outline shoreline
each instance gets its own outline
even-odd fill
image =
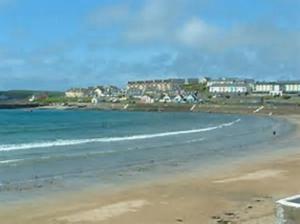
[[[198,104],[200,103],[192,104],[161,103],[147,104],[142,104],[138,103],[134,104],[120,103],[103,103],[99,104],[83,103],[72,103],[65,105],[50,105],[36,104],[32,105],[27,103],[25,104],[10,104],[0,105],[0,109],[22,109],[31,111],[38,110],[78,110],[83,111],[87,110],[102,111],[116,111],[139,112],[200,112],[215,113],[242,114],[265,115],[279,115],[296,114],[300,114],[300,104],[269,104],[271,103],[263,104],[216,104],[210,103]]]
[[[87,223],[129,223],[174,223],[178,222],[197,223],[215,223],[219,220],[228,220],[234,223],[261,223],[265,224],[274,223],[274,201],[283,197],[297,194],[297,187],[300,182],[299,165],[296,165],[300,159],[300,153],[296,152],[298,147],[293,146],[277,152],[275,156],[270,153],[257,160],[243,161],[225,169],[212,171],[210,176],[203,176],[192,174],[179,176],[161,181],[133,186],[127,189],[114,191],[108,194],[91,190],[86,192],[82,192],[78,195],[68,196],[61,201],[42,201],[32,206],[21,206],[16,210],[10,211],[5,209],[0,211],[0,220],[5,220],[6,224],[13,223],[24,223],[25,219],[27,224],[48,223]],[[286,119],[296,125],[297,129],[285,140],[281,140],[281,144],[286,144],[292,140],[296,141],[299,136],[300,116],[280,116],[279,119]],[[284,182],[288,180],[292,182],[291,186],[284,188]],[[16,218],[14,214],[17,211],[20,217]],[[293,167],[299,168],[294,172]],[[272,180],[279,185],[273,184]]]

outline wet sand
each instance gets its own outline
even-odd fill
[[[4,208],[0,208],[0,223],[11,224],[48,224],[52,223],[59,224],[78,223],[129,224],[135,223],[141,224],[202,223],[221,223],[270,224],[275,222],[275,201],[281,198],[300,193],[300,147],[295,146],[300,139],[300,115],[286,117],[292,122],[298,125],[297,130],[283,142],[285,148],[275,155],[267,155],[259,160],[240,164],[236,164],[234,168],[223,169],[205,177],[194,175],[179,176],[171,180],[166,180],[156,183],[132,187],[128,189],[104,194],[96,191],[83,192],[75,195],[62,195],[57,199],[49,199],[30,204]]]

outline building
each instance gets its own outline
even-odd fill
[[[88,89],[84,88],[72,88],[70,89],[65,92],[65,96],[69,98],[80,98],[87,97],[88,95]]]
[[[33,102],[39,100],[43,100],[48,98],[48,96],[45,92],[44,94],[40,94],[31,96],[28,100],[29,102]]]
[[[215,85],[246,85],[250,88],[254,86],[252,85],[256,82],[252,79],[248,79],[230,78],[221,78],[217,79],[212,79],[207,81],[207,86],[209,87]]]
[[[199,83],[202,84],[207,84],[208,82],[208,81],[212,80],[208,77],[203,77],[199,79]]]
[[[275,96],[281,96],[283,94],[282,85],[280,83],[274,82],[258,82],[254,84],[253,93],[258,94],[267,94]]]
[[[140,102],[141,103],[146,104],[150,104],[154,103],[154,99],[149,96],[145,95],[141,97]]]
[[[34,95],[31,97],[30,97],[28,101],[30,102],[34,102],[36,100],[36,96]]]
[[[106,96],[110,96],[115,97],[120,96],[122,94],[122,90],[115,86],[111,85],[104,87],[104,92]]]
[[[207,86],[210,87],[214,85],[228,85],[233,84],[239,82],[239,79],[235,78],[220,78],[218,79],[212,79],[207,82]]]
[[[185,101],[184,97],[180,94],[179,94],[175,96],[172,101],[175,103],[185,103]]]
[[[136,81],[132,81],[128,82],[128,84],[126,90],[127,95],[132,96],[136,95],[137,94],[144,95],[142,94],[153,95],[157,95],[163,93],[173,94],[177,91],[180,90],[181,86],[185,83],[185,79],[167,79],[163,80],[156,80]]]
[[[172,101],[169,95],[165,94],[167,95],[164,95],[160,100],[159,98],[159,102],[164,103],[168,103],[172,102]]]
[[[91,101],[92,104],[98,104],[99,101],[97,97],[93,97]]]
[[[259,82],[255,83],[253,91],[253,93],[262,94],[269,94],[275,96],[281,96],[284,94],[299,94],[300,92],[300,81],[281,81],[279,82]]]
[[[142,96],[144,92],[144,90],[137,87],[129,87],[131,88],[127,88],[126,93],[126,95],[132,97],[136,97],[138,98]]]
[[[219,94],[245,94],[249,93],[250,90],[248,85],[241,83],[242,84],[236,83],[232,83],[228,84],[214,84],[210,86],[209,87],[209,91],[210,93]]]
[[[284,82],[280,82],[281,86],[282,89],[284,93],[291,94],[299,94],[300,92],[300,81],[282,81]]]
[[[272,91],[279,91],[281,88],[279,83],[273,82],[259,82],[255,83],[253,91],[255,93],[270,93]]]
[[[95,97],[104,97],[105,95],[105,88],[102,86],[97,86],[95,87],[89,87],[89,92],[90,94],[88,95],[91,95]]]
[[[70,89],[65,92],[65,96],[69,98],[74,98],[93,97],[101,98],[110,97],[115,97],[119,96],[122,92],[118,87],[109,85],[111,86],[99,86],[84,88],[74,88]]]
[[[188,103],[196,103],[198,100],[197,96],[194,94],[189,94],[189,95],[185,97],[185,101]]]

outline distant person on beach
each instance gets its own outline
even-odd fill
[[[276,131],[273,131],[273,132],[274,137],[277,133]]]

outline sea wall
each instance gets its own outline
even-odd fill
[[[276,219],[276,224],[299,224],[300,222],[300,196],[295,196],[293,197],[284,199],[277,202],[276,211],[276,215],[277,221]]]

